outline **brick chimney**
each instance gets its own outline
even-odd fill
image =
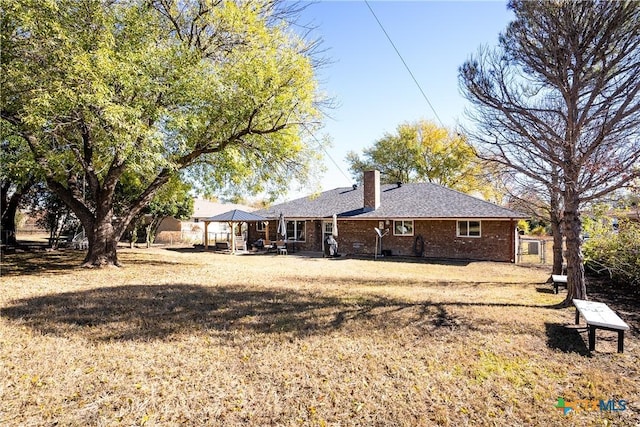
[[[380,206],[380,172],[377,170],[370,171],[364,171],[364,208],[366,211],[375,210]]]

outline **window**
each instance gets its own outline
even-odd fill
[[[261,221],[257,221],[259,222],[256,222],[256,230],[260,232],[264,232],[266,229],[266,222]]]
[[[306,241],[306,232],[305,221],[287,221],[287,240],[294,241]]]
[[[333,233],[333,222],[324,222],[324,235],[334,234]]]
[[[481,221],[457,221],[457,237],[481,237]]]
[[[399,236],[413,236],[414,232],[413,224],[413,220],[394,220],[394,235]]]

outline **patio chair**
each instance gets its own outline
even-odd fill
[[[278,241],[276,242],[277,254],[280,255],[287,255],[288,253],[286,243],[283,241]]]
[[[235,250],[238,251],[247,251],[247,245],[245,240],[241,240],[239,239],[235,241]]]
[[[267,239],[265,239],[264,242],[264,248],[267,252],[268,253],[273,252],[277,252],[276,243]]]

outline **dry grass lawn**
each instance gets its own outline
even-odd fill
[[[93,270],[79,269],[82,254],[75,252],[22,253],[3,256],[0,284],[0,426],[53,426],[302,425],[306,426],[559,425],[640,425],[640,342],[637,327],[625,335],[625,354],[616,354],[616,334],[599,330],[596,351],[590,357],[585,345],[586,331],[573,325],[574,309],[553,307],[565,296],[551,294],[547,269],[483,262],[453,265],[432,263],[310,258],[295,256],[234,256],[210,253],[125,249],[119,254],[126,267]],[[623,399],[628,403],[625,411],[580,410],[567,416],[555,406],[559,396],[567,401]]]

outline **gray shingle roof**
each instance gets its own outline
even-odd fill
[[[267,219],[257,214],[252,213],[237,209],[233,209],[235,210],[228,211],[212,217],[204,218],[205,221],[221,221],[240,222],[263,221]]]
[[[363,188],[338,188],[323,192],[316,196],[304,197],[253,212],[268,218],[278,218],[281,212],[287,219],[296,218],[328,218],[335,214],[343,218],[348,217],[356,219],[397,218],[427,218],[431,219],[444,218],[494,218],[498,219],[515,218],[526,218],[526,215],[436,184],[428,183],[403,184],[400,188],[395,184],[384,184],[380,186],[380,205],[378,209],[366,211],[363,207]]]

